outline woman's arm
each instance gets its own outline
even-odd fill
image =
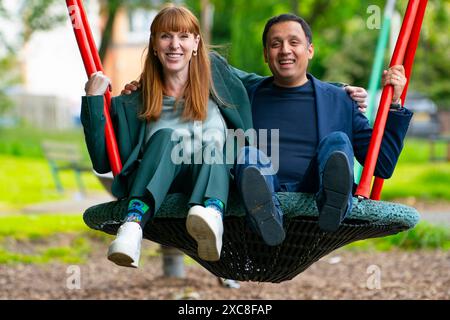
[[[81,117],[81,122],[83,126],[85,136],[85,140],[94,170],[99,173],[106,173],[111,171],[106,149],[105,132],[104,100],[104,93],[110,84],[110,80],[101,73],[93,74],[85,86],[86,96],[82,96]],[[112,103],[111,110],[114,110],[114,98],[111,103]]]

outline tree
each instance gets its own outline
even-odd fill
[[[15,57],[12,53],[0,58],[0,115],[10,108],[13,104],[9,98],[6,93],[6,89],[16,84],[20,81],[20,77],[18,71],[16,67],[17,62]]]
[[[107,51],[110,46],[112,40],[113,34],[113,29],[117,14],[121,9],[126,8],[129,10],[134,10],[138,8],[143,8],[150,9],[154,8],[159,5],[159,1],[145,0],[101,0],[101,14],[106,20],[105,26],[102,31],[99,51],[99,55],[102,62],[104,60],[107,54]]]
[[[60,0],[35,0],[31,1],[25,0],[19,0],[18,11],[22,21],[22,30],[20,40],[17,44],[14,44],[15,50],[17,50],[27,43],[35,31],[49,30],[68,19],[66,11]],[[100,0],[101,14],[105,17],[106,23],[101,35],[101,45],[98,51],[102,61],[106,55],[107,50],[111,42],[114,23],[119,10],[125,7],[131,11],[137,8],[153,8],[161,1],[143,0]],[[6,10],[1,0],[0,1],[0,15],[7,16],[13,14]],[[0,40],[2,36],[0,33]]]
[[[53,7],[57,7],[59,0],[32,0],[34,1],[18,0],[16,3],[17,12],[11,12],[5,7],[4,2],[0,0],[0,17],[8,20],[12,16],[19,16],[21,23],[21,31],[19,36],[15,43],[7,43],[6,39],[0,30],[0,38],[9,52],[13,51],[17,51],[29,41],[33,33],[38,31],[51,29],[67,19],[67,13],[55,11]]]
[[[231,42],[230,62],[237,67],[247,71],[266,75],[270,74],[262,54],[261,36],[265,22],[271,16],[286,12],[292,12],[300,15],[311,25],[313,32],[313,41],[315,48],[315,55],[308,70],[318,78],[331,81],[341,81],[367,87],[374,58],[376,45],[380,30],[367,28],[366,22],[370,15],[366,9],[371,5],[377,5],[382,13],[386,0],[349,0],[344,2],[324,0],[249,0],[244,2],[237,0],[212,0],[215,6],[215,24],[213,30],[213,42],[220,38],[221,43]],[[450,109],[450,61],[448,57],[448,34],[450,34],[450,1],[429,0],[413,70],[410,88],[425,94],[435,101],[440,108]],[[408,0],[398,0],[397,9],[403,18]],[[387,69],[391,57],[387,51],[384,64]]]
[[[200,0],[201,10],[201,19],[200,17],[201,28],[204,38],[205,43],[210,43],[211,39],[211,32],[213,20],[212,13],[213,15],[213,7],[210,1],[208,0]]]
[[[34,32],[38,31],[49,30],[53,28],[67,19],[67,12],[54,12],[53,8],[58,4],[59,0],[42,0],[26,1],[22,0],[20,6],[20,13],[23,24],[22,39],[23,43],[28,42]]]
[[[448,35],[450,31],[450,3],[437,0],[429,0],[422,28],[420,41],[417,50],[411,80],[410,90],[418,91],[435,101],[441,109],[450,109],[450,61],[448,57]],[[345,28],[341,29],[342,35],[336,47],[331,47],[332,41],[327,36],[330,32],[329,27],[325,27],[326,33],[321,32],[329,46],[325,50],[330,50],[329,54],[321,55],[324,57],[318,64],[314,63],[315,73],[323,67],[323,78],[329,80],[338,80],[362,86],[367,86],[373,60],[379,29],[370,30],[365,27],[366,15],[358,14],[340,24]],[[406,10],[407,1],[398,1],[397,9],[403,17]],[[391,58],[390,53],[386,52],[384,67],[388,66]],[[368,2],[364,1],[356,12],[364,12],[364,8],[367,8]],[[382,9],[383,3],[378,3]],[[321,48],[323,44],[319,43]]]
[[[377,5],[383,10],[386,0],[350,0],[344,1],[314,0],[186,0],[177,2],[186,4],[200,19],[207,40],[209,36],[209,30],[211,26],[211,43],[225,45],[220,51],[225,54],[232,64],[247,71],[268,75],[270,71],[264,61],[261,37],[265,23],[271,16],[286,12],[297,13],[310,23],[313,31],[313,42],[315,46],[315,56],[308,70],[319,78],[335,81],[343,81],[363,86],[367,85],[373,60],[379,30],[369,30],[365,24],[368,18],[367,9],[369,5]],[[412,76],[411,88],[425,93],[442,107],[450,108],[450,61],[448,57],[448,34],[450,34],[450,1],[429,0],[423,28]],[[47,30],[68,18],[66,12],[55,12],[53,8],[59,0],[20,0],[21,15],[24,26],[22,36],[22,45],[30,38],[33,32],[40,30]],[[113,27],[117,14],[123,7],[130,11],[139,8],[155,8],[160,6],[163,1],[159,0],[100,0],[101,12],[105,19],[105,26],[101,36],[100,56],[103,60],[112,39]],[[403,16],[408,0],[399,0],[397,7]],[[0,0],[0,15],[8,16],[2,0]],[[214,17],[212,27],[208,22],[213,5]],[[7,44],[10,53],[15,49],[11,44]],[[385,66],[390,62],[387,54]],[[0,33],[0,43],[5,39]]]
[[[275,14],[280,7],[285,8],[283,1],[271,0],[262,1],[258,0],[249,0],[245,1],[233,0],[228,3],[232,7],[231,32],[231,43],[230,62],[237,67],[251,72],[255,72],[259,74],[269,74],[269,70],[264,62],[262,42],[261,37],[266,19]]]
[[[441,110],[450,110],[450,61],[448,57],[449,51],[449,43],[448,36],[450,33],[450,5],[449,1],[430,0],[427,9],[421,34],[421,36],[417,52],[411,80],[411,89],[418,91],[435,101]]]

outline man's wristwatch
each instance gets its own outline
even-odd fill
[[[390,111],[399,111],[403,109],[403,107],[401,103],[401,100],[398,101],[400,102],[395,103],[391,103],[390,106]]]

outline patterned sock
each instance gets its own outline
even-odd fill
[[[149,212],[150,206],[146,203],[139,199],[135,198],[130,200],[127,211],[126,222],[134,222],[138,223],[143,227],[150,217],[151,216],[151,212]]]
[[[220,213],[220,214],[223,220],[224,205],[223,202],[218,199],[214,198],[209,198],[211,199],[207,199],[204,203],[205,208],[211,208]]]

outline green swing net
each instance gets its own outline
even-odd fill
[[[187,211],[187,197],[181,194],[172,194],[168,195],[155,218],[149,221],[144,229],[144,238],[163,245],[177,248],[195,260],[214,275],[223,278],[244,281],[270,282],[277,283],[292,279],[322,257],[339,248],[355,241],[391,235],[413,228],[419,222],[419,214],[414,208],[399,204],[379,201],[383,180],[376,177],[371,191],[372,180],[393,93],[393,86],[386,86],[383,90],[370,144],[361,178],[353,200],[353,211],[346,217],[336,232],[325,232],[318,228],[318,211],[312,194],[281,192],[277,193],[284,213],[284,223],[286,231],[286,237],[283,243],[274,247],[266,245],[257,235],[250,230],[245,221],[245,210],[238,196],[232,192],[224,219],[223,245],[220,260],[216,262],[204,261],[197,256],[196,243],[186,231],[185,222]],[[427,0],[410,0],[407,9],[390,65],[404,64],[406,76],[409,80],[427,2]],[[103,70],[81,0],[66,0],[87,75]],[[84,214],[84,221],[90,228],[112,234],[116,233],[126,214],[127,201],[119,200],[97,205],[87,209]],[[121,169],[121,163],[109,113],[110,93],[106,91],[104,112],[106,120],[105,131],[108,154],[113,174],[117,175]],[[407,85],[401,98],[405,101]]]

